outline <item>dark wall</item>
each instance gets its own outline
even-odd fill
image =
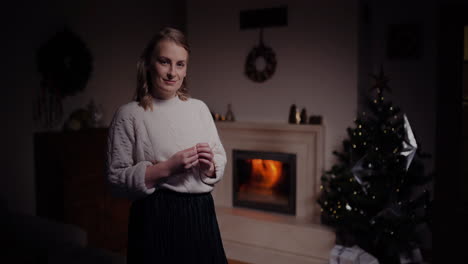
[[[2,90],[1,117],[3,121],[0,137],[4,139],[1,158],[2,166],[0,193],[0,199],[12,209],[31,214],[35,214],[35,184],[33,154],[33,133],[42,129],[33,122],[33,104],[39,90],[41,78],[36,65],[36,51],[43,44],[66,26],[80,36],[92,53],[94,70],[84,92],[72,97],[65,98],[63,102],[64,114],[62,121],[75,109],[82,107],[92,99],[104,105],[106,122],[110,119],[118,106],[131,100],[135,83],[136,62],[144,46],[151,36],[162,26],[168,25],[185,28],[185,1],[157,1],[151,0],[133,1],[94,1],[90,0],[80,1],[61,1],[49,0],[45,1],[19,0],[2,4],[1,17],[2,35],[1,40]],[[55,129],[62,129],[60,123]]]

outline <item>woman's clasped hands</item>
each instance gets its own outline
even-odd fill
[[[185,170],[189,170],[193,168],[198,168],[201,174],[208,177],[214,177],[215,172],[214,155],[211,148],[208,143],[199,143],[194,146],[184,150],[178,152],[173,155],[168,161],[172,166],[174,173],[179,173]]]
[[[209,177],[215,177],[215,172],[214,155],[212,150],[208,143],[199,143],[194,146],[178,152],[176,153],[164,162],[152,161],[153,165],[148,167],[145,173],[145,183],[148,188],[153,187],[159,179],[165,178],[171,175],[178,174],[193,169],[198,169],[200,174]]]

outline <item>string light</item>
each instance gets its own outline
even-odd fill
[[[353,144],[353,148],[356,148],[356,146],[357,145]]]

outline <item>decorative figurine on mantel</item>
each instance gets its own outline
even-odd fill
[[[300,124],[307,124],[307,117],[306,108],[304,108],[306,107],[302,108],[300,115]]]
[[[295,104],[292,104],[290,108],[289,115],[288,123],[293,124],[298,124],[300,120],[300,117]]]
[[[225,121],[231,121],[231,122],[235,121],[235,117],[233,112],[232,109],[232,105],[229,103],[227,106],[227,111],[225,117]]]
[[[309,124],[322,124],[322,116],[318,115],[311,115],[309,118]]]
[[[289,109],[289,116],[288,123],[291,124],[297,124],[297,116],[298,118],[297,108],[295,104],[292,104],[290,108]]]

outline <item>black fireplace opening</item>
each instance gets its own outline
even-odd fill
[[[295,215],[296,211],[296,154],[277,152],[248,151],[242,150],[233,150],[233,205],[236,207],[241,207],[266,211]]]

